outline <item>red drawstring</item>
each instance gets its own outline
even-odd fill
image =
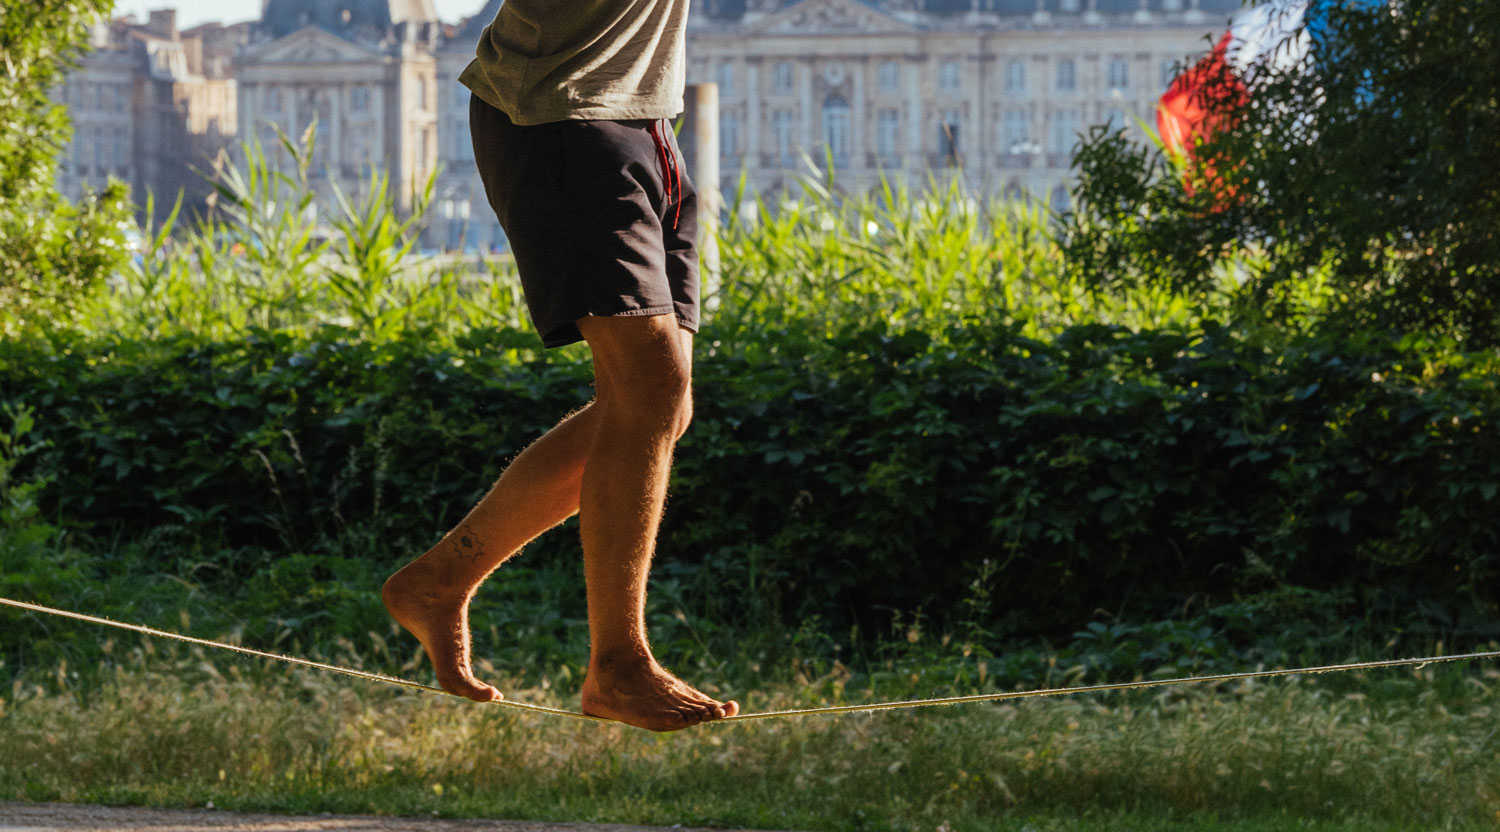
[[[674,187],[677,198],[672,227],[675,231],[680,217],[680,174],[675,154],[671,153],[660,133],[657,121],[653,121],[649,129],[656,145],[663,171],[663,176],[666,187],[666,199],[673,200]]]

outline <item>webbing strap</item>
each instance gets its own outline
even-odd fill
[[[1262,670],[1191,677],[1099,684],[1084,686],[1004,692],[928,699],[818,707],[736,715],[715,722],[726,722],[899,709],[1125,690],[1133,690],[1182,685],[1408,666],[1420,667],[1430,664],[1500,658],[1500,650],[1442,656],[1368,661],[1287,669]],[[377,682],[440,694],[458,696],[440,688],[404,679],[170,632],[95,616],[0,597],[0,605],[91,623],[336,673]],[[489,704],[536,713],[601,722],[612,721],[586,714],[507,700],[500,700]]]

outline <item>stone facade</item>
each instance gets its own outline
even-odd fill
[[[155,193],[159,215],[168,212],[180,191],[189,207],[200,204],[212,189],[204,176],[219,153],[229,146],[237,132],[236,93],[231,56],[247,35],[249,26],[225,27],[212,24],[185,31],[177,30],[175,12],[154,12],[145,25],[122,20],[98,24],[91,34],[91,50],[54,95],[69,108],[73,124],[73,140],[64,148],[58,169],[61,191],[76,198],[85,188],[100,187],[112,176],[130,184],[140,203],[148,190]]]
[[[1060,202],[1076,136],[1096,123],[1152,122],[1155,103],[1180,60],[1205,48],[1240,2],[1231,0],[694,0],[687,43],[689,83],[718,83],[722,190],[731,195],[743,170],[751,190],[770,194],[793,185],[804,152],[820,164],[831,151],[838,185],[851,191],[877,187],[880,174],[920,189],[931,171],[955,170],[976,193],[1043,196]],[[491,248],[504,242],[475,170],[468,124],[469,93],[456,80],[502,0],[490,0],[459,25],[440,25],[428,0],[267,0],[261,20],[236,27],[206,26],[178,34],[169,12],[155,13],[146,25],[116,22],[96,35],[97,47],[62,93],[73,110],[77,138],[65,158],[63,180],[69,191],[111,175],[164,194],[197,179],[181,161],[207,161],[219,149],[254,137],[270,155],[281,155],[274,126],[296,136],[317,117],[314,181],[336,181],[346,193],[362,193],[373,167],[387,172],[401,209],[410,210],[417,189],[438,170],[425,243],[432,248]]]
[[[874,188],[882,171],[890,179],[920,188],[931,170],[955,168],[978,194],[1033,194],[1065,202],[1064,182],[1076,137],[1094,123],[1153,122],[1155,104],[1181,59],[1207,48],[1206,36],[1220,33],[1239,0],[886,0],[878,5],[849,0],[806,0],[782,7],[772,0],[709,0],[689,32],[689,83],[714,82],[719,85],[722,188],[730,195],[743,169],[752,191],[773,191],[790,184],[805,150],[821,165],[831,150],[837,183],[850,190]]]
[[[400,208],[407,211],[438,163],[437,100],[440,94],[435,50],[442,32],[429,0],[368,0],[333,3],[326,0],[268,0],[262,19],[252,27],[250,41],[239,54],[237,65],[239,122],[243,127],[241,141],[255,140],[268,155],[288,163],[275,130],[297,137],[316,120],[311,174],[321,189],[331,180],[352,197],[366,191],[372,167],[386,172]]]
[[[429,220],[429,245],[446,250],[469,249],[487,250],[504,247],[505,239],[494,212],[489,207],[475,164],[469,124],[470,92],[456,80],[473,58],[482,31],[495,17],[502,0],[488,0],[482,8],[460,25],[448,29],[437,54],[439,85],[439,160],[441,172]]]

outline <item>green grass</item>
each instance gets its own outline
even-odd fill
[[[629,728],[533,715],[301,671],[285,671],[175,648],[139,652],[117,665],[81,675],[61,667],[51,685],[16,682],[0,710],[0,798],[260,810],[645,823],[818,830],[1118,829],[1483,829],[1500,820],[1500,736],[1494,728],[1500,673],[1478,669],[1383,671],[1333,686],[1309,679],[741,723],[656,735]],[[755,691],[728,691],[759,710],[807,703],[807,689],[778,685]],[[525,690],[508,688],[516,699],[576,707],[576,681]]]
[[[715,726],[667,736],[533,716],[144,642],[113,638],[67,622],[6,618],[0,693],[0,798],[256,809],[836,830],[1489,829],[1500,823],[1496,674],[1483,666],[1396,671],[1291,681]],[[1247,302],[1231,270],[1204,296],[1088,285],[1068,278],[1042,211],[969,200],[959,187],[837,195],[834,182],[807,181],[803,199],[722,230],[723,283],[707,297],[703,351],[797,350],[848,323],[941,335],[962,322],[1015,322],[1032,338],[1085,322],[1192,330],[1205,320],[1236,317]],[[68,344],[190,335],[206,343],[331,328],[351,340],[382,340],[422,331],[436,346],[493,327],[530,339],[511,262],[497,258],[488,276],[408,256],[415,223],[396,218],[378,177],[365,195],[325,208],[329,238],[310,220],[307,167],[278,175],[254,152],[242,170],[225,173],[221,214],[192,228],[147,229],[147,253],[79,303],[76,316],[45,321],[0,311],[0,331]],[[1331,609],[1331,597],[1314,593],[1288,608],[1238,600],[1225,607],[1250,635],[1235,641],[1202,621],[1091,623],[1068,644],[1019,644],[982,631],[989,590],[982,579],[954,603],[967,630],[924,632],[920,611],[895,611],[891,633],[828,632],[815,617],[794,631],[772,619],[722,622],[684,613],[690,585],[664,568],[654,576],[650,628],[663,660],[712,692],[736,696],[752,710],[1117,680],[1158,673],[1181,675],[1416,654],[1435,631],[1407,627],[1398,647],[1379,626],[1345,628],[1313,614]],[[76,608],[420,678],[419,660],[379,607],[375,538],[325,542],[337,558],[283,557],[257,579],[222,592],[206,583],[214,541],[120,540],[43,526],[31,485],[1,490],[15,527],[1,530],[0,577],[22,576]],[[503,571],[487,591],[507,600],[476,611],[480,671],[522,700],[574,707],[585,649],[577,563],[531,559]],[[1299,294],[1302,326],[1316,321],[1324,291],[1314,275]],[[510,361],[580,360],[582,348],[543,357],[535,347],[506,346]],[[319,564],[339,567],[334,579],[313,578]]]

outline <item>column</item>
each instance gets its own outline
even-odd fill
[[[865,76],[868,69],[868,56],[861,55],[852,60],[852,85],[850,154],[853,161],[852,168],[856,171],[855,178],[856,185],[862,184],[863,178],[856,172],[865,168],[865,149],[867,145],[865,139],[866,126],[868,122],[866,115]]]
[[[905,156],[912,161],[904,166],[910,174],[918,173],[926,168],[922,135],[925,119],[925,103],[921,94],[921,74],[924,68],[923,62],[909,61],[903,60],[902,66],[907,89],[906,104],[909,112],[908,125],[908,139]]]
[[[343,179],[343,164],[345,157],[343,142],[343,105],[348,92],[348,84],[341,82],[330,88],[329,124],[327,156],[328,165],[334,176]]]
[[[760,69],[761,60],[758,56],[746,59],[746,78],[747,116],[745,128],[745,140],[744,155],[753,176],[760,163],[761,132],[762,128],[761,104]]]
[[[811,155],[814,147],[813,134],[813,127],[815,116],[812,93],[812,77],[814,69],[812,57],[804,57],[801,66],[800,78],[803,115],[801,126],[802,142],[802,151]]]
[[[984,172],[987,166],[988,146],[986,139],[988,131],[986,104],[986,94],[992,62],[985,48],[986,36],[980,35],[976,42],[976,55],[974,65],[977,69],[977,76],[970,85],[971,95],[971,112],[972,126],[968,129],[969,136],[964,141],[960,148],[967,165],[970,160],[976,160],[981,188],[985,187]]]

